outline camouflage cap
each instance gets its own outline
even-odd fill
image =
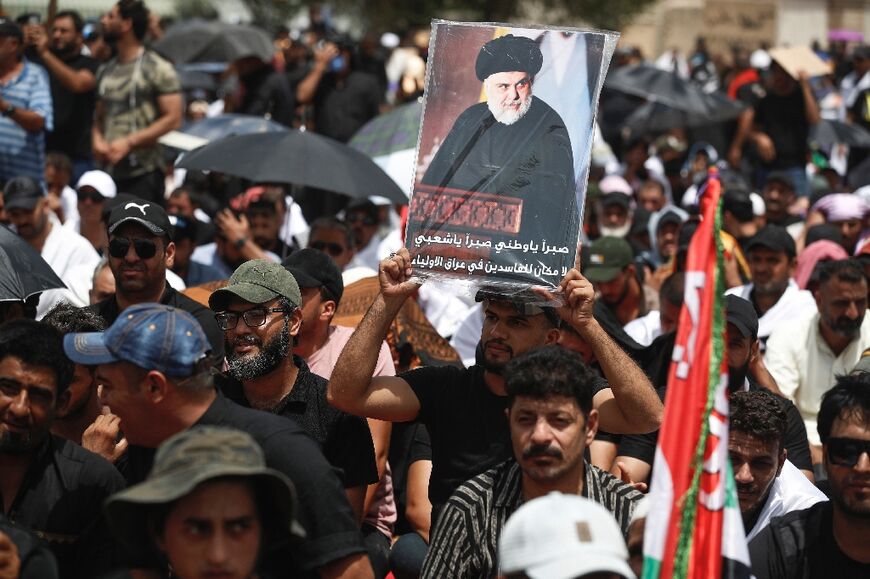
[[[234,297],[238,297],[253,304],[264,303],[283,296],[295,307],[300,307],[302,301],[299,287],[293,275],[280,264],[267,260],[250,260],[238,267],[229,279],[228,285],[212,293],[209,299],[209,306],[214,312],[225,311],[229,302]]]
[[[154,508],[171,503],[189,494],[201,484],[214,479],[226,477],[250,478],[255,483],[259,499],[264,499],[268,512],[275,515],[280,524],[276,530],[280,533],[276,539],[288,539],[292,536],[305,537],[305,532],[295,519],[297,502],[295,490],[291,481],[283,473],[267,467],[262,449],[250,435],[239,430],[209,426],[189,428],[167,440],[158,448],[153,466],[146,480],[112,496],[106,502],[105,509],[109,526],[122,542],[136,553],[142,553],[151,543],[147,521],[148,515]]]

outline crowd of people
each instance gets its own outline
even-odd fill
[[[647,503],[680,311],[687,296],[686,253],[698,223],[698,196],[713,167],[721,179],[730,424],[728,449],[755,577],[867,577],[870,573],[870,193],[866,149],[814,141],[820,120],[831,117],[870,129],[870,49],[864,44],[816,52],[833,63],[828,78],[793,77],[765,52],[735,49],[727,66],[701,43],[686,61],[672,51],[656,63],[708,92],[721,87],[746,107],[734,121],[648,134],[623,125],[638,100],[604,85],[576,263],[555,289],[559,304],[486,290],[468,298],[417,278],[402,240],[400,210],[381,198],[352,200],[322,191],[174,169],[175,154],[158,140],[184,122],[223,111],[260,116],[346,141],[379,112],[422,95],[427,42],[419,33],[385,44],[339,36],[315,6],[309,30],[278,30],[272,62],[249,57],[227,64],[218,93],[186,88],[175,66],[149,45],[163,31],[141,0],[118,0],[94,28],[72,11],[0,21],[0,229],[13,231],[64,285],[0,301],[0,578],[195,577],[510,577],[552,578],[641,576]],[[535,75],[497,54],[494,73],[521,78],[515,100],[532,99]],[[637,64],[638,51],[619,49],[613,67]],[[1,280],[24,278],[28,271],[2,271]]]

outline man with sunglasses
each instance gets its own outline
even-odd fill
[[[838,377],[836,385],[824,394],[817,419],[817,428],[823,447],[823,459],[829,482],[831,501],[819,503],[805,510],[793,512],[773,520],[749,545],[754,575],[760,579],[802,577],[828,577],[859,578],[870,577],[870,372],[859,372],[854,374]]]
[[[157,204],[141,199],[136,199],[125,203],[119,203],[111,212],[108,219],[108,262],[115,279],[115,294],[89,307],[104,318],[108,324],[112,324],[122,311],[132,305],[147,302],[156,302],[187,311],[195,317],[205,333],[218,360],[223,356],[223,336],[210,311],[200,304],[175,290],[166,280],[167,270],[172,268],[175,258],[175,245],[173,241],[173,230],[166,211]]]
[[[77,206],[77,215],[64,221],[64,226],[69,228],[86,238],[98,252],[103,252],[108,244],[105,225],[102,220],[102,214],[107,200],[115,198],[117,194],[117,188],[113,180],[107,173],[97,170],[92,170],[84,173],[76,184]]]
[[[294,419],[319,443],[327,460],[338,469],[350,503],[359,522],[361,520],[366,488],[379,481],[371,433],[365,419],[342,412],[329,405],[326,400],[326,380],[312,373],[304,360],[292,351],[297,344],[303,316],[301,291],[293,275],[281,265],[267,260],[251,260],[239,267],[230,278],[227,286],[216,291],[208,298],[219,327],[224,331],[228,376],[217,376],[215,383],[228,398],[239,404]]]

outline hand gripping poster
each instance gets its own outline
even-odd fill
[[[570,268],[574,266],[584,204],[595,116],[600,92],[618,37],[618,33],[570,29],[509,27],[505,25],[433,21],[422,123],[417,150],[416,173],[405,239],[416,275],[511,295],[524,293],[532,286],[555,288]]]

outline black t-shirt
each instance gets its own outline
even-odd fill
[[[272,71],[270,67],[265,67],[243,79],[245,90],[244,99],[240,106],[239,113],[257,116],[269,117],[274,121],[289,127],[293,125],[296,104],[295,91],[291,86],[287,75]]]
[[[508,459],[513,457],[508,420],[506,415],[507,397],[493,394],[485,384],[483,367],[476,365],[466,369],[445,366],[419,368],[400,375],[412,388],[420,403],[419,420],[426,426],[431,440],[433,469],[430,479],[429,497],[433,507],[433,513],[437,513],[458,486],[469,479]],[[606,382],[600,381],[595,384],[593,394],[608,387]]]
[[[293,360],[299,370],[292,391],[271,410],[275,414],[293,419],[319,444],[326,459],[336,468],[345,488],[365,486],[379,482],[373,440],[366,419],[346,413],[330,405],[326,399],[327,380],[311,372],[302,358],[294,355]],[[230,400],[246,407],[250,407],[241,383],[228,376],[218,375],[215,380],[218,387]]]
[[[74,93],[63,86],[56,76],[49,73],[50,87],[53,105],[53,131],[46,135],[46,151],[61,151],[74,160],[92,158],[91,142],[91,130],[96,98],[96,89],[82,93]],[[78,54],[63,62],[75,71],[85,69],[95,74],[100,63],[89,56]]]
[[[345,78],[340,80],[332,74],[325,75],[321,80],[314,97],[315,132],[346,143],[365,123],[379,114],[379,106],[381,98],[380,91],[377,81],[372,75],[354,70]]]
[[[799,411],[791,401],[785,398],[776,396],[786,414],[787,420],[787,428],[784,439],[788,459],[797,469],[813,471],[812,462],[805,426]],[[618,455],[634,458],[653,466],[658,434],[658,430],[645,434],[635,434],[623,436],[619,448]],[[752,380],[747,378],[750,392],[764,389]],[[661,387],[656,390],[660,398],[664,401],[667,387]]]
[[[125,488],[124,479],[109,462],[69,441],[50,434],[27,472],[7,515],[10,520],[31,530],[45,542],[56,559],[61,578],[95,577],[110,570],[116,562],[117,553],[102,515],[102,506],[107,497]]]
[[[287,475],[293,483],[298,497],[297,519],[308,535],[305,540],[273,555],[265,565],[266,571],[282,570],[277,576],[292,577],[316,577],[315,569],[335,560],[364,551],[361,534],[339,479],[313,440],[295,421],[240,406],[219,394],[206,412],[193,426],[208,425],[236,428],[251,435],[263,449],[266,465]],[[153,463],[155,450],[131,445],[126,456],[124,473],[130,485],[143,481]]]
[[[212,348],[212,354],[216,360],[222,360],[224,356],[224,334],[217,325],[213,312],[208,308],[175,290],[167,283],[159,303],[177,308],[188,312],[199,322]],[[110,325],[115,321],[120,313],[119,307],[114,294],[104,300],[87,307],[92,311],[100,315]]]
[[[772,140],[776,151],[776,157],[768,166],[769,168],[784,169],[798,166],[802,167],[806,164],[807,144],[809,126],[806,117],[804,98],[802,90],[798,87],[787,96],[781,96],[769,91],[765,97],[757,103],[755,115],[755,121]]]

